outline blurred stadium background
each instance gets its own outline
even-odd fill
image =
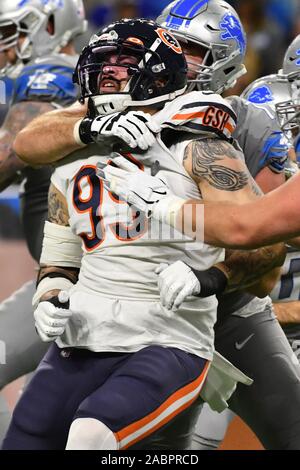
[[[227,0],[238,12],[247,34],[248,41],[247,45],[246,66],[249,72],[239,80],[235,88],[230,90],[230,94],[238,94],[250,83],[255,79],[261,76],[273,73],[280,68],[285,50],[293,38],[300,33],[300,0]],[[25,282],[35,277],[35,266],[24,244],[22,231],[19,219],[19,209],[20,205],[18,195],[20,188],[15,185],[0,194],[0,257],[2,269],[2,274],[0,286],[0,301],[4,299]],[[102,26],[113,20],[124,17],[138,17],[155,18],[170,0],[109,0],[84,0],[90,30],[76,42],[78,51],[86,44],[90,36]],[[221,449],[261,449],[261,445],[252,433],[239,419],[235,419],[231,425]],[[5,393],[12,408],[15,404],[22,379],[6,388]],[[1,101],[0,106],[0,120],[1,118],[1,109],[4,105]]]

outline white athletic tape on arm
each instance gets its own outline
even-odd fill
[[[81,264],[82,254],[81,241],[80,237],[74,234],[73,233],[70,227],[63,226],[46,221],[44,228],[44,235],[42,251],[40,262],[41,265],[52,266],[81,268]]]
[[[181,208],[186,201],[185,199],[180,198],[176,196],[167,196],[154,205],[152,216],[156,219],[162,222],[170,225],[175,227],[176,223],[176,218]]]
[[[81,119],[75,123],[73,130],[73,136],[76,143],[81,147],[86,147],[87,144],[83,143],[80,137],[79,128],[82,121],[82,119]]]
[[[45,277],[38,285],[35,293],[32,300],[32,304],[34,308],[34,310],[36,309],[39,303],[42,296],[48,292],[52,290],[58,289],[59,290],[68,290],[74,285],[69,279],[62,277],[56,277],[52,278],[48,277]]]

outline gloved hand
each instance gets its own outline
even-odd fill
[[[99,143],[108,137],[117,137],[127,144],[131,148],[139,148],[142,150],[146,150],[154,144],[155,140],[155,134],[161,131],[158,125],[151,121],[151,115],[138,111],[130,111],[125,114],[123,113],[116,113],[108,115],[100,115],[94,118],[95,119],[86,118],[82,121],[79,127],[79,135],[82,142],[87,144],[93,142]]]
[[[153,205],[170,194],[167,184],[160,178],[151,176],[142,171],[134,164],[121,156],[117,157],[113,158],[113,162],[119,167],[117,168],[111,165],[105,165],[98,163],[97,176],[104,182],[105,188],[116,194],[121,198],[131,204],[136,208],[146,213],[149,218],[151,216]]]
[[[199,294],[201,288],[200,283],[190,267],[181,261],[177,261],[171,265],[165,264],[161,264],[156,268],[155,273],[158,274],[158,285],[160,293],[161,304],[169,310],[173,310],[174,311],[179,308],[181,304],[185,301],[188,296]]]
[[[35,326],[38,333],[43,342],[48,342],[53,341],[64,333],[68,320],[72,316],[72,312],[69,307],[69,295],[67,291],[61,291],[57,296],[45,301],[40,302],[34,312]]]

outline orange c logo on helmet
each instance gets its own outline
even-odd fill
[[[180,45],[174,36],[171,34],[166,30],[162,28],[158,28],[156,31],[158,35],[164,43],[168,46],[175,52],[179,54],[182,54],[182,50]]]

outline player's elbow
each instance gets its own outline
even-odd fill
[[[13,149],[17,156],[23,161],[27,164],[32,165],[39,164],[38,157],[33,150],[33,141],[32,137],[26,129],[22,129],[17,135],[13,143]]]
[[[232,227],[229,234],[228,239],[228,248],[239,249],[250,249],[257,248],[257,235],[255,231],[250,227],[247,222],[244,222],[236,217],[231,225]]]

